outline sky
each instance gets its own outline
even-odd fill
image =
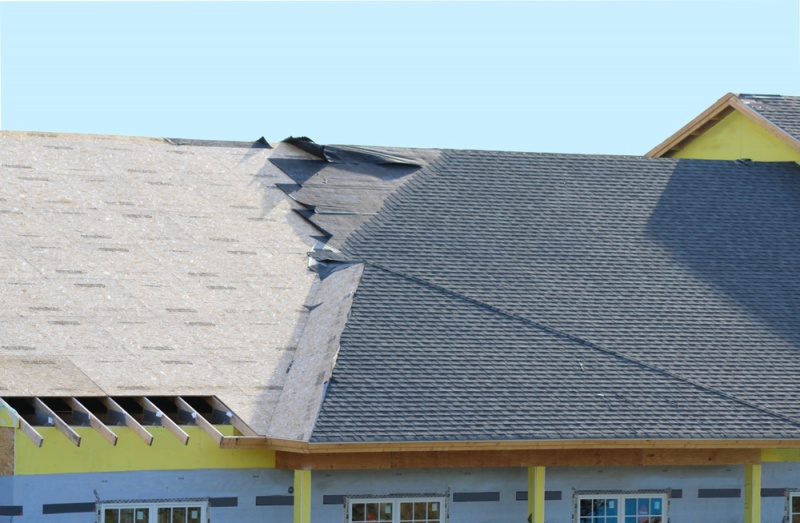
[[[800,95],[800,4],[799,0],[713,1],[669,0],[581,1],[555,0],[524,2],[178,2],[0,3],[0,129],[231,140],[280,140],[290,136],[307,136],[319,143],[577,153],[644,154],[728,92]]]

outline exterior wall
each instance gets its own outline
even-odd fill
[[[517,492],[527,492],[527,468],[488,468],[484,469],[438,469],[362,471],[312,471],[312,495],[311,522],[344,523],[345,513],[341,496],[384,496],[424,494],[447,495],[449,523],[466,523],[525,522],[528,503],[523,499],[517,500]],[[546,470],[545,491],[549,494],[545,506],[545,523],[569,523],[573,521],[573,495],[575,491],[604,491],[671,490],[674,496],[669,502],[670,523],[691,523],[711,520],[717,523],[741,523],[744,519],[744,466],[697,466],[693,467],[551,467]],[[764,464],[763,488],[800,486],[800,464]],[[762,522],[781,522],[785,512],[785,497],[767,497],[762,500]],[[455,501],[455,494],[497,494],[498,501]],[[549,499],[560,495],[561,499]]]
[[[253,522],[292,523],[292,504],[256,506],[256,496],[290,496],[289,491],[293,481],[293,471],[266,469],[243,469],[239,470],[208,470],[39,475],[0,477],[0,505],[23,506],[23,516],[0,516],[0,523],[20,523],[31,522],[54,523],[91,522],[95,520],[93,512],[43,514],[43,505],[58,504],[95,503],[95,490],[101,500],[150,500],[184,498],[211,498],[209,511],[212,523],[244,523]],[[222,505],[232,505],[234,497],[236,506],[214,506],[216,499],[223,498]]]
[[[184,445],[163,427],[146,427],[154,438],[150,447],[127,427],[113,427],[118,437],[117,445],[113,446],[96,431],[88,427],[72,427],[81,437],[81,446],[77,447],[54,427],[35,427],[45,439],[40,449],[17,428],[16,444],[15,475],[152,470],[176,470],[226,468],[273,468],[275,461],[274,452],[262,450],[221,450],[215,441],[199,428],[195,426],[182,426],[190,437],[188,444]],[[231,426],[216,426],[224,435],[232,435],[234,430]]]
[[[527,505],[525,501],[516,501],[516,491],[527,490],[527,468],[488,468],[484,469],[421,469],[349,471],[312,471],[312,495],[311,521],[315,523],[342,523],[346,520],[342,502],[326,504],[324,496],[353,496],[437,494],[448,497],[449,521],[453,523],[525,522],[527,515]],[[453,493],[471,493],[499,492],[499,502],[453,502]]]
[[[789,146],[737,111],[734,111],[704,133],[691,141],[683,148],[672,156],[676,158],[712,159],[734,160],[741,158],[747,158],[757,161],[800,161],[800,153]]]
[[[800,490],[800,462],[793,463],[763,463],[762,468],[762,487],[767,495],[762,497],[762,523],[781,522],[780,518],[786,514],[786,493],[781,493],[777,491]]]

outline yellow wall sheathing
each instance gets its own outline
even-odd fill
[[[786,462],[796,462],[800,463],[800,449],[762,449],[761,454],[761,459],[762,463],[773,462],[779,463]]]
[[[528,467],[528,520],[532,523],[544,523],[545,489],[545,467]]]
[[[800,161],[800,153],[739,112],[734,111],[701,135],[688,142],[683,148],[676,152],[671,156],[678,158],[733,160],[743,158],[748,158],[754,161]]]
[[[745,468],[744,511],[745,509],[744,523],[760,523],[761,519],[761,465],[757,464],[747,464]]]
[[[187,446],[180,443],[165,427],[146,427],[154,437],[153,444],[149,447],[132,431],[126,427],[112,427],[118,438],[117,446],[113,446],[91,427],[71,427],[82,437],[81,446],[77,447],[54,427],[35,427],[45,440],[39,449],[21,431],[17,430],[16,443],[15,474],[20,475],[151,470],[219,469],[275,468],[275,451],[250,449],[223,450],[204,432],[196,426],[181,426],[191,436]],[[234,428],[229,425],[215,427],[225,435],[234,436]]]
[[[310,523],[311,519],[311,470],[295,470],[294,475],[294,523]]]

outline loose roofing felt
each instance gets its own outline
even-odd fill
[[[419,168],[438,156],[439,151],[433,150],[355,147],[351,146],[322,146],[306,138],[290,138],[284,141],[314,156],[316,160],[274,157],[269,160],[294,180],[296,184],[282,184],[277,186],[304,208],[297,212],[330,237],[328,246],[338,249],[341,241],[377,212],[382,206],[386,197],[407,181]]]
[[[575,438],[800,438],[799,382],[800,250],[800,167],[794,163],[760,163],[470,151],[446,151],[385,200],[384,207],[342,244],[342,256],[367,263],[342,337],[339,357],[312,438],[312,442]]]

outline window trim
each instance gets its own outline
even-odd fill
[[[786,508],[785,512],[786,516],[786,521],[791,523],[793,514],[792,509],[792,502],[794,498],[800,499],[800,489],[786,489]],[[800,514],[799,512],[794,514]]]
[[[149,520],[142,523],[157,523],[158,509],[167,507],[172,508],[186,508],[199,506],[201,511],[200,516],[201,523],[208,523],[210,519],[208,498],[183,498],[179,499],[161,499],[121,500],[99,501],[96,504],[97,523],[105,523],[105,509],[145,508],[149,509]]]
[[[441,503],[439,523],[447,523],[449,516],[448,496],[440,494],[406,494],[402,495],[374,495],[346,496],[344,506],[345,514],[344,523],[352,523],[351,516],[353,503],[392,503],[392,523],[400,523],[400,511],[399,504],[405,502],[437,502]]]
[[[667,523],[669,520],[669,504],[671,499],[669,490],[659,489],[661,490],[617,490],[577,491],[574,493],[573,506],[573,523],[580,523],[581,519],[580,510],[580,501],[583,499],[596,499],[600,498],[611,499],[613,498],[617,500],[619,511],[617,516],[611,516],[617,518],[618,523],[624,523],[626,516],[624,513],[624,500],[632,498],[661,498],[662,504],[662,514],[654,517],[660,517],[662,523]],[[587,516],[591,518],[594,516]]]

